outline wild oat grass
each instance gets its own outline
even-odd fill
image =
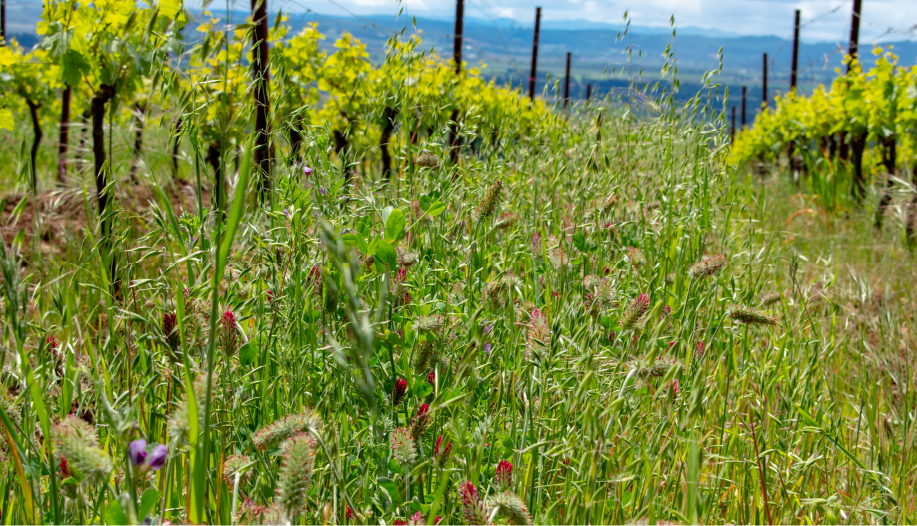
[[[2,452],[0,508],[4,524],[153,522],[340,524],[529,523],[915,523],[915,318],[914,271],[896,233],[874,234],[858,209],[820,206],[807,180],[795,187],[780,173],[763,179],[725,164],[723,123],[700,97],[681,107],[668,99],[638,107],[601,102],[577,107],[566,122],[505,135],[492,144],[467,122],[457,165],[449,161],[444,122],[411,143],[412,129],[398,129],[389,178],[384,177],[372,148],[337,156],[329,127],[304,126],[299,160],[291,152],[279,127],[271,193],[259,196],[245,143],[227,149],[234,170],[221,212],[206,171],[191,200],[175,200],[165,158],[149,157],[139,185],[126,180],[126,163],[113,163],[115,186],[149,196],[139,207],[118,209],[113,233],[118,274],[111,276],[88,197],[85,222],[77,232],[45,242],[37,235],[10,237],[3,249]],[[128,446],[138,440],[168,446],[168,461],[157,472],[132,464]],[[195,136],[186,134],[179,176],[192,181],[206,156]],[[169,126],[151,133],[150,150],[172,144]],[[42,232],[43,214],[35,213],[28,232]]]

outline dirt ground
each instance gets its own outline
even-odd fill
[[[87,209],[94,228],[97,220],[98,207],[95,191],[89,191],[84,195],[82,188],[61,188],[42,193],[35,197],[19,194],[6,195],[2,199],[3,206],[0,212],[0,233],[7,247],[22,230],[26,244],[32,244],[36,231],[40,231],[41,247],[43,252],[58,252],[62,250],[68,238],[84,236],[87,223]],[[152,187],[144,185],[125,185],[116,187],[115,194],[117,206],[135,220],[145,218],[151,202],[156,200]],[[177,181],[167,189],[175,215],[180,215],[182,211],[197,210],[197,189],[195,184],[183,181]],[[210,200],[210,187],[204,187],[202,198],[206,206]]]

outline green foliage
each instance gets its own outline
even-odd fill
[[[817,87],[811,96],[803,96],[793,92],[776,98],[774,108],[763,109],[750,129],[738,133],[731,149],[731,162],[742,164],[758,159],[774,159],[786,151],[787,145],[810,150],[817,156],[827,156],[825,140],[837,134],[867,134],[867,141],[879,149],[884,148],[883,139],[892,138],[899,141],[899,156],[912,159],[917,135],[917,65],[909,68],[898,66],[898,58],[889,50],[876,46],[873,51],[877,58],[874,67],[864,72],[860,63],[854,59],[849,72],[837,76],[829,91],[823,86]]]
[[[123,208],[112,211],[119,268],[111,275],[91,217],[60,237],[15,233],[3,252],[4,331],[0,339],[2,449],[0,506],[5,522],[283,524],[505,523],[616,524],[639,521],[717,523],[912,522],[914,396],[906,351],[913,342],[913,317],[890,311],[891,293],[879,297],[862,278],[847,292],[835,266],[810,277],[783,233],[789,227],[767,215],[766,192],[730,168],[719,123],[695,118],[712,110],[700,95],[681,107],[665,96],[639,110],[603,102],[575,105],[566,118],[545,102],[483,80],[479,72],[423,51],[417,36],[390,40],[385,59],[373,64],[363,43],[343,33],[331,53],[321,52],[318,25],[288,38],[282,14],[271,33],[270,134],[274,150],[270,193],[252,191],[251,20],[228,29],[208,12],[201,18],[201,40],[182,48],[183,8],[173,0],[151,6],[110,0],[89,5],[46,2],[42,46],[31,53],[0,47],[0,64],[21,89],[45,92],[49,106],[63,83],[74,81],[75,104],[82,108],[109,81],[119,88],[114,106],[108,106],[111,187]],[[868,74],[859,71],[808,98],[787,96],[734,144],[732,156],[759,156],[768,141],[800,141],[838,133],[905,134],[913,95],[889,56]],[[123,132],[138,127],[122,108],[146,101],[149,179],[127,182]],[[153,473],[129,446],[138,440],[169,445],[163,468]],[[445,141],[451,127],[461,140],[453,151]],[[39,211],[28,228],[41,228],[45,218]],[[168,177],[174,150],[176,181]],[[14,219],[28,204],[12,205]]]

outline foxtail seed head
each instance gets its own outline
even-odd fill
[[[98,438],[93,427],[75,416],[69,416],[53,427],[51,431],[52,439],[58,452],[66,459],[68,467],[90,482],[101,482],[106,479],[113,468],[113,464],[105,452],[98,448]]]
[[[771,326],[776,325],[777,321],[776,319],[756,309],[745,306],[735,306],[727,315],[738,323],[751,326]]]
[[[289,517],[304,509],[306,504],[306,496],[311,480],[314,465],[316,444],[314,436],[304,433],[297,433],[285,442],[283,446],[283,465],[278,482],[278,492],[279,502]]]
[[[257,449],[263,451],[271,449],[279,445],[290,437],[302,432],[306,432],[315,435],[319,435],[321,431],[321,422],[319,417],[310,408],[304,412],[299,414],[291,414],[267,426],[260,429],[253,437],[253,441]]]
[[[689,277],[696,279],[712,276],[716,274],[725,267],[727,260],[722,254],[716,254],[711,256],[705,257],[700,261],[690,266],[688,270]]]
[[[249,458],[243,454],[229,456],[223,461],[222,476],[225,482],[229,488],[233,488],[235,483],[235,476],[240,470],[251,462]],[[241,488],[250,480],[252,476],[251,470],[247,470],[244,474],[241,474],[239,483]]]
[[[532,523],[532,519],[525,504],[518,496],[511,492],[507,491],[503,491],[496,494],[488,499],[488,516],[496,509],[498,517],[506,518],[509,524],[524,525],[528,525]]]
[[[479,220],[483,220],[491,216],[499,204],[501,197],[503,184],[501,180],[497,180],[487,191],[475,213],[475,217]]]
[[[646,313],[648,311],[650,302],[649,297],[645,294],[640,294],[628,307],[623,316],[621,321],[621,325],[624,330],[634,328]]]
[[[766,307],[771,305],[781,300],[781,294],[778,292],[774,292],[763,295],[761,299],[761,305]]]

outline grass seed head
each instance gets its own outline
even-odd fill
[[[716,254],[711,256],[705,257],[700,261],[690,266],[688,270],[689,278],[698,279],[713,276],[722,270],[726,265],[727,261],[724,255],[720,254]]]
[[[169,348],[174,352],[179,351],[180,342],[179,331],[176,314],[173,312],[168,312],[163,314],[162,323],[162,330]]]
[[[502,180],[498,180],[491,185],[480,202],[480,204],[475,213],[475,217],[479,220],[484,220],[491,216],[499,205],[503,188]]]
[[[408,268],[417,263],[419,259],[419,254],[413,252],[405,251],[399,248],[397,251],[397,264],[401,267]]]
[[[761,301],[761,305],[765,307],[769,306],[780,301],[782,296],[779,292],[772,292],[762,296]]]
[[[532,519],[526,506],[520,497],[509,491],[503,491],[497,493],[489,498],[487,504],[489,515],[495,510],[497,510],[497,516],[506,519],[509,524],[522,525],[528,525],[532,524]]]
[[[527,329],[526,355],[530,360],[535,353],[543,358],[550,349],[551,341],[551,330],[547,318],[543,312],[537,308],[531,311],[529,323]]]
[[[98,438],[94,428],[82,420],[74,416],[67,416],[64,420],[52,427],[51,434],[56,448],[62,457],[67,459],[67,464],[69,468],[91,483],[102,482],[107,479],[113,468],[112,462],[106,453],[98,448]]]
[[[433,154],[425,150],[419,155],[413,158],[414,163],[417,167],[428,168],[435,168],[438,164],[438,158]]]
[[[530,245],[531,247],[532,254],[536,260],[536,261],[540,262],[543,258],[543,254],[542,237],[536,231],[532,236]]]
[[[235,481],[235,476],[240,470],[251,462],[250,458],[243,454],[229,456],[223,461],[222,472],[223,479],[229,488],[234,487]],[[243,474],[241,474],[239,483],[241,488],[252,478],[252,472],[250,468]]]
[[[291,437],[303,432],[319,435],[321,431],[321,420],[314,411],[308,408],[305,412],[296,414],[287,415],[281,419],[258,430],[253,437],[254,444],[257,449],[263,451],[272,449]]]
[[[315,438],[309,434],[300,432],[294,435],[284,443],[282,452],[283,464],[277,486],[278,500],[288,517],[292,516],[305,508],[306,502],[306,496],[311,480],[314,466],[316,443]]]
[[[276,502],[266,506],[257,504],[250,499],[246,498],[241,506],[235,522],[237,524],[264,525],[283,525],[288,524],[287,516],[280,503]]]
[[[432,340],[420,340],[417,344],[414,361],[414,366],[416,374],[422,374],[431,369],[437,359],[435,349],[437,349]]]
[[[738,323],[750,326],[771,326],[776,325],[777,320],[761,311],[745,306],[738,305],[733,307],[728,316]]]
[[[307,285],[311,286],[314,295],[320,298],[322,297],[322,289],[323,281],[322,270],[319,265],[313,265],[310,270],[307,279]]]
[[[175,445],[183,444],[188,441],[190,433],[190,418],[187,399],[189,393],[185,392],[181,401],[169,420],[168,425],[169,434],[170,438]],[[206,382],[206,376],[202,374],[197,376],[192,385],[193,391],[198,409],[199,430],[204,428],[205,412],[200,409],[204,407],[205,400]]]
[[[628,307],[622,317],[621,322],[622,329],[626,330],[634,328],[647,312],[649,308],[650,301],[648,295],[644,294],[640,294]]]
[[[640,249],[636,247],[628,247],[627,252],[628,259],[632,265],[639,266],[644,266],[647,262],[646,258]]]
[[[438,332],[445,326],[445,317],[438,314],[433,314],[435,315],[423,316],[418,317],[414,322],[414,329],[419,332]]]

